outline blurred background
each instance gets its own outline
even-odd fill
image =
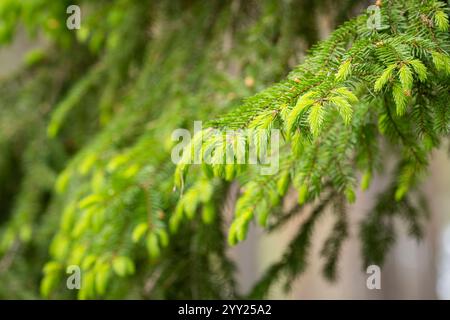
[[[274,295],[273,298],[303,299],[450,299],[450,284],[449,280],[450,268],[449,242],[450,200],[448,193],[450,189],[450,170],[447,150],[442,150],[434,153],[430,169],[430,175],[424,186],[431,213],[430,219],[427,223],[423,240],[419,242],[409,237],[402,223],[397,223],[396,227],[399,231],[397,241],[387,257],[386,263],[381,269],[381,289],[368,290],[366,280],[370,275],[362,269],[360,242],[357,236],[359,223],[372,206],[376,191],[380,191],[384,181],[379,177],[369,191],[358,193],[356,203],[350,208],[350,239],[345,242],[339,264],[338,280],[333,284],[322,278],[321,270],[322,262],[319,254],[320,246],[334,222],[327,215],[321,222],[313,237],[313,246],[309,268],[293,285],[293,291],[286,296],[280,288]],[[283,233],[269,236],[258,228],[252,228],[249,239],[232,250],[240,267],[239,280],[245,290],[251,287],[268,265],[282,254],[284,246],[298,229],[296,223],[286,227]]]

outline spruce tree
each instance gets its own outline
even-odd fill
[[[427,212],[420,188],[432,151],[448,142],[450,123],[450,47],[448,2],[435,0],[331,1],[277,1],[117,0],[85,1],[0,1],[0,43],[7,46],[21,30],[45,38],[45,45],[27,52],[22,68],[0,81],[0,297],[31,298],[265,298],[275,283],[288,285],[306,269],[312,234],[322,215],[330,208],[336,224],[323,245],[323,276],[334,281],[341,248],[348,235],[348,205],[354,202],[356,188],[368,189],[372,181],[394,157],[395,169],[389,175],[390,182],[360,225],[362,265],[381,264],[395,240],[394,220],[406,221],[409,234],[420,239]],[[234,263],[227,255],[227,248],[245,239],[250,224],[257,223],[268,232],[276,232],[300,214],[307,205],[312,208],[280,259],[268,269],[250,292],[237,292]],[[222,133],[250,129],[269,137],[274,128],[280,131],[279,168],[275,174],[262,175],[256,166],[238,163],[239,152],[250,147],[237,133],[231,142],[210,134],[212,127]],[[193,160],[192,150],[212,150],[212,163],[174,165],[170,154],[177,143],[171,136],[176,128],[193,129],[194,121],[204,120],[203,129],[183,151],[183,160]],[[80,290],[66,290],[66,268],[73,264],[81,267],[83,284]],[[81,29],[68,30],[66,8],[75,3],[82,8]],[[326,11],[335,31],[319,43],[318,15]],[[369,4],[380,13],[381,24],[370,28]],[[230,204],[235,208],[231,225],[227,222],[223,209]],[[230,148],[236,154],[227,164],[224,150]],[[298,199],[294,206],[286,207],[286,200],[294,194]],[[270,150],[270,146],[263,142],[256,148]]]

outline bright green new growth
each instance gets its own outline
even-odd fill
[[[425,208],[420,200],[420,179],[425,175],[430,152],[447,141],[450,127],[450,42],[447,7],[443,1],[383,1],[381,8],[384,30],[368,30],[366,13],[342,24],[324,41],[315,46],[300,65],[293,67],[291,61],[298,61],[296,44],[300,37],[308,46],[317,40],[311,13],[330,3],[326,1],[232,1],[165,1],[159,2],[126,0],[83,2],[90,10],[77,33],[64,29],[65,11],[70,1],[41,1],[26,2],[10,0],[0,3],[0,43],[11,39],[18,22],[44,31],[51,39],[53,47],[28,59],[31,66],[1,82],[0,93],[0,175],[4,181],[1,206],[9,214],[0,221],[0,279],[6,288],[16,286],[19,297],[37,297],[37,283],[43,297],[114,298],[239,298],[234,279],[234,266],[226,254],[227,242],[232,245],[244,240],[253,220],[270,232],[276,232],[309,205],[311,210],[279,261],[269,268],[247,296],[264,298],[280,279],[288,286],[306,267],[314,228],[329,207],[336,221],[321,253],[325,260],[323,272],[328,279],[336,278],[340,249],[348,234],[347,204],[356,201],[356,187],[366,190],[387,159],[381,141],[395,153],[396,166],[388,185],[360,226],[363,264],[381,264],[395,237],[392,217],[405,220],[412,236],[420,237]],[[208,120],[208,126],[219,129],[258,129],[270,135],[271,128],[281,130],[279,170],[273,175],[263,175],[253,166],[238,160],[249,147],[239,134],[228,144],[224,144],[206,128],[192,140],[189,151],[216,147],[212,164],[174,166],[171,159],[173,129],[192,126],[195,120]],[[78,292],[65,289],[66,268],[71,265],[81,266],[84,286]],[[335,17],[337,21],[355,2],[342,0]],[[235,163],[222,164],[226,147],[235,150]],[[298,204],[287,210],[283,203],[294,196]],[[286,79],[262,90],[282,78],[287,69],[292,69]],[[230,226],[224,212],[235,212]],[[34,281],[32,294],[24,278]],[[6,174],[19,162],[18,172]],[[9,294],[0,287],[0,297]],[[183,158],[193,157],[186,149]],[[258,149],[269,147],[259,142]]]
[[[257,95],[242,107],[211,124],[219,128],[245,128],[248,121],[255,121],[265,114],[275,114],[264,127],[279,128],[286,139],[281,147],[282,167],[276,176],[261,177],[249,167],[242,175],[243,193],[236,205],[235,218],[229,232],[229,243],[234,244],[245,239],[249,224],[255,217],[263,227],[291,217],[272,214],[288,191],[285,181],[292,181],[292,186],[298,190],[298,204],[315,203],[322,211],[325,207],[323,194],[331,194],[328,201],[340,204],[340,214],[334,230],[325,244],[322,253],[328,259],[323,271],[327,277],[334,278],[340,243],[347,237],[343,197],[350,203],[355,202],[356,172],[362,171],[361,189],[367,190],[373,173],[382,165],[382,158],[378,148],[380,138],[386,138],[400,151],[397,171],[386,194],[392,192],[392,197],[382,197],[373,214],[363,223],[361,231],[362,241],[368,241],[370,229],[384,227],[392,232],[392,227],[384,216],[402,215],[401,204],[415,213],[408,218],[414,226],[414,235],[418,235],[421,217],[412,206],[406,196],[413,193],[426,167],[429,153],[445,139],[449,131],[447,100],[449,95],[449,40],[447,15],[443,16],[443,3],[436,2],[425,4],[414,1],[400,4],[392,1],[380,11],[386,16],[388,10],[394,12],[389,31],[371,32],[365,29],[366,17],[362,16],[347,23],[336,31],[329,39],[314,48],[305,62],[292,71],[287,80]],[[281,274],[294,276],[303,270],[307,257],[289,256],[289,250],[281,262],[270,270],[253,292],[258,296]],[[393,234],[386,241],[382,231],[369,236],[380,239],[365,243],[363,254],[367,262],[382,263],[384,253],[393,240]],[[291,243],[298,250],[309,243],[301,236]],[[272,183],[278,179],[283,188],[277,188]],[[307,221],[308,229],[300,232],[311,232]],[[403,118],[408,112],[412,117]],[[448,120],[444,126],[442,117]],[[387,212],[378,214],[377,209]],[[435,25],[431,22],[434,16]]]

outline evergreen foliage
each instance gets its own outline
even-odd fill
[[[395,168],[390,175],[390,182],[360,226],[363,264],[381,263],[395,239],[394,219],[406,220],[411,235],[420,238],[426,210],[420,195],[420,182],[426,173],[430,153],[448,140],[450,125],[450,41],[447,2],[434,0],[379,1],[383,25],[379,30],[367,28],[366,2],[360,7],[353,1],[150,1],[125,0],[103,1],[78,1],[84,10],[82,28],[76,32],[65,29],[66,9],[72,1],[27,1],[5,0],[0,3],[0,43],[10,42],[21,24],[33,34],[44,34],[49,40],[49,46],[27,54],[25,67],[0,82],[0,283],[0,297],[100,298],[241,298],[234,277],[235,266],[226,253],[227,247],[244,240],[253,221],[274,233],[309,206],[313,207],[280,259],[268,269],[247,297],[265,297],[279,280],[288,285],[306,269],[312,233],[328,207],[336,222],[323,246],[324,276],[332,280],[337,277],[339,252],[348,234],[347,204],[355,201],[357,187],[367,191],[373,178],[395,157]],[[231,163],[221,164],[224,148],[240,149],[239,135],[234,142],[215,149],[212,164],[174,166],[169,155],[176,142],[170,138],[175,128],[191,128],[195,120],[206,120],[209,127],[225,130],[258,128],[270,135],[271,128],[281,130],[279,171],[274,175],[261,175],[255,166],[240,164],[237,158]],[[317,42],[316,14],[334,4],[333,22],[340,25],[327,39],[314,45],[304,59],[299,52]],[[77,292],[65,288],[66,266],[81,265],[84,286]],[[220,143],[206,128],[197,135],[188,148],[210,148]],[[231,226],[224,214],[231,192],[236,185],[240,186]],[[297,193],[298,203],[286,211],[286,198]],[[347,12],[358,9],[361,14],[348,20]],[[257,147],[271,149],[263,143]]]

